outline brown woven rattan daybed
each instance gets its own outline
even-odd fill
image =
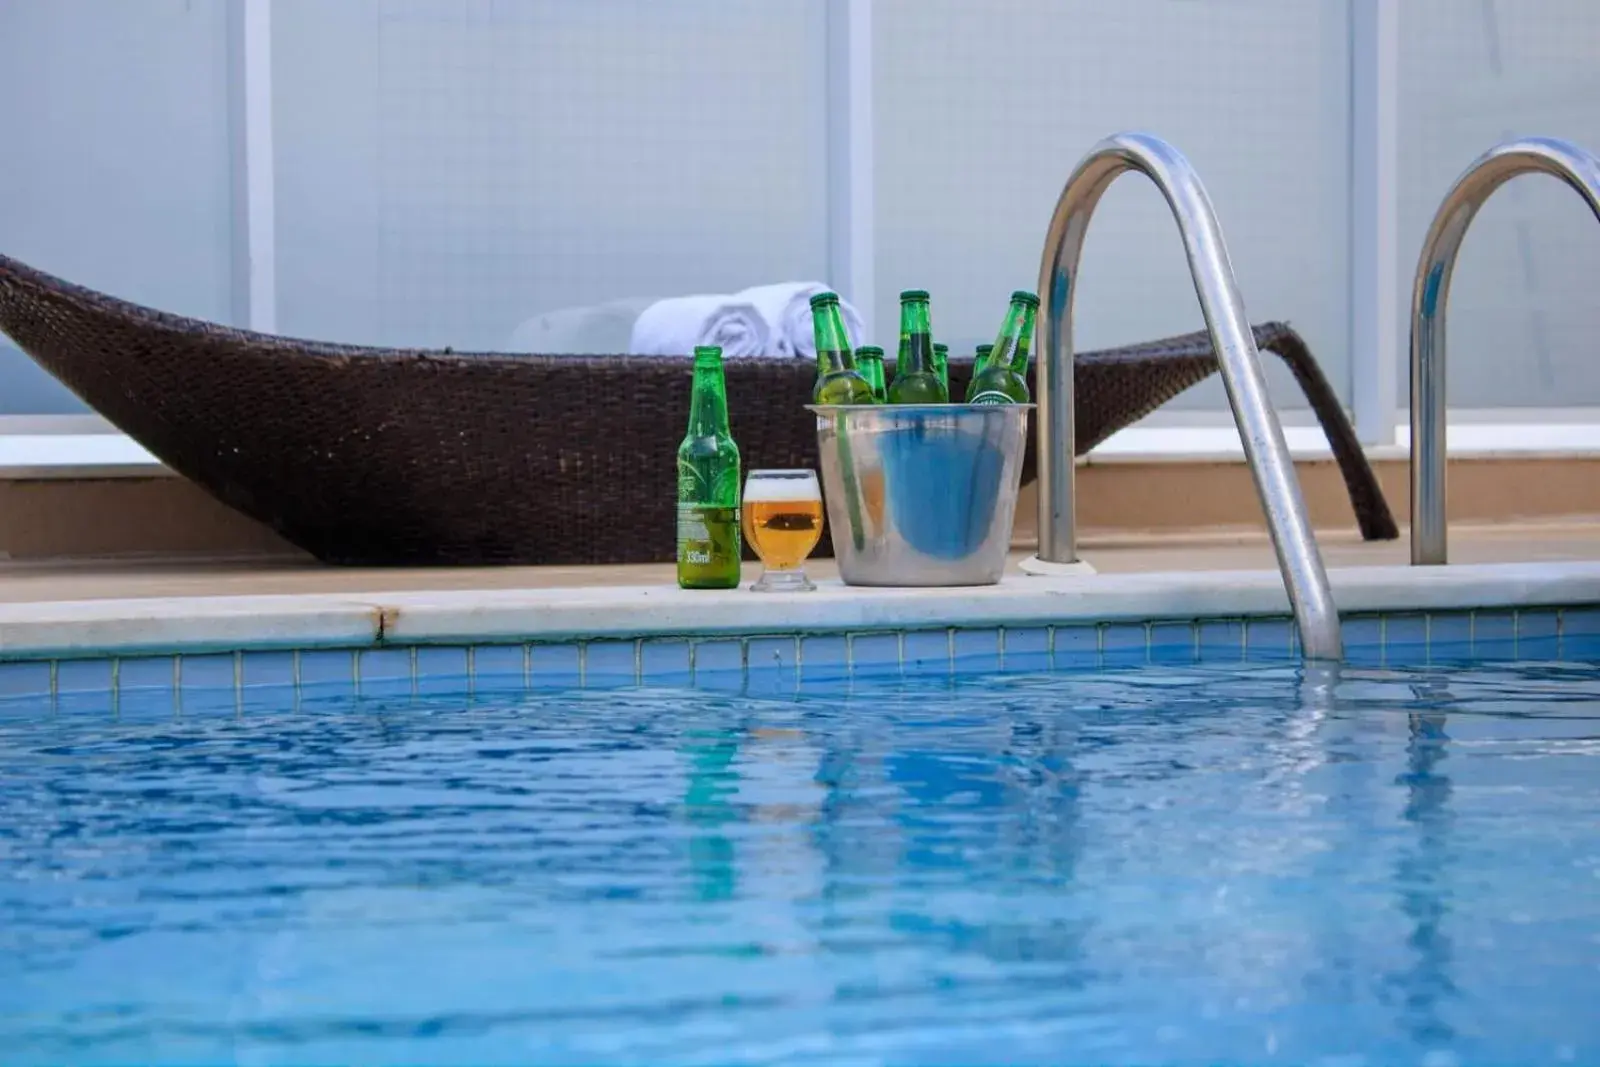
[[[675,452],[686,422],[690,359],[493,354],[398,350],[325,344],[241,331],[149,309],[80,287],[0,255],[0,330],[84,401],[175,471],[325,562],[352,565],[579,564],[663,561],[672,559]],[[1218,370],[1208,335],[1199,333],[1076,357],[1076,453],[1082,453]],[[729,360],[726,372],[732,424],[746,468],[817,466],[814,419],[806,410],[815,369],[805,360]],[[1393,539],[1398,529],[1349,423],[1301,338],[1285,324],[1256,326],[1256,344],[1287,361],[1325,429],[1347,484],[1360,528],[1367,539]],[[964,389],[971,363],[953,362],[950,377]],[[1034,477],[1031,441],[1024,478]]]

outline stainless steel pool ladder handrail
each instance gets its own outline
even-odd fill
[[[1425,238],[1413,284],[1410,353],[1411,556],[1413,565],[1441,565],[1447,563],[1446,472],[1446,315],[1452,272],[1466,232],[1485,200],[1510,178],[1529,173],[1545,173],[1558,178],[1581,195],[1600,220],[1600,158],[1576,145],[1560,139],[1535,137],[1508,141],[1494,147],[1474,161],[1457,180],[1439,207]]]
[[[1037,440],[1039,559],[1048,565],[1076,563],[1072,314],[1080,256],[1090,220],[1104,192],[1116,178],[1130,169],[1144,173],[1160,189],[1176,218],[1203,313],[1219,361],[1221,373],[1265,515],[1307,659],[1329,662],[1343,659],[1340,622],[1279,420],[1271,408],[1257,349],[1213,207],[1194,169],[1176,149],[1156,136],[1132,132],[1113,135],[1096,145],[1068,178],[1052,217],[1041,262],[1038,379],[1039,383]]]

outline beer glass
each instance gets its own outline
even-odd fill
[[[820,539],[823,526],[823,508],[818,479],[812,470],[753,470],[748,474],[742,504],[743,534],[765,566],[760,578],[750,587],[752,591],[808,591],[816,588],[804,573],[803,564]]]

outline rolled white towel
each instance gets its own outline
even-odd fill
[[[784,282],[748,288],[734,295],[733,299],[744,301],[755,307],[766,321],[771,331],[777,355],[815,358],[816,350],[809,300],[816,293],[829,291],[829,287],[819,282]],[[864,329],[860,315],[850,303],[841,298],[840,309],[851,348],[863,343]]]
[[[531,317],[517,326],[508,342],[507,351],[551,354],[613,354],[627,352],[634,325],[642,311],[653,302],[649,297],[616,300],[593,306],[561,309]]]
[[[727,295],[703,294],[659,300],[645,309],[634,323],[629,348],[629,353],[644,355],[690,355],[697,345],[714,345],[721,347],[726,358],[772,355],[772,337],[766,321],[754,306]]]

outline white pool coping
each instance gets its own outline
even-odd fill
[[[1290,606],[1277,571],[1195,571],[1048,578],[1011,574],[997,586],[953,589],[870,589],[823,582],[815,593],[786,596],[752,594],[748,591],[692,592],[669,586],[558,588],[118,599],[0,604],[0,659],[206,652],[237,649],[363,647],[743,634],[776,634],[1079,624],[1100,621],[1285,616]],[[1329,574],[1341,613],[1471,610],[1600,604],[1600,561],[1466,565],[1424,568],[1397,566],[1334,569]]]

